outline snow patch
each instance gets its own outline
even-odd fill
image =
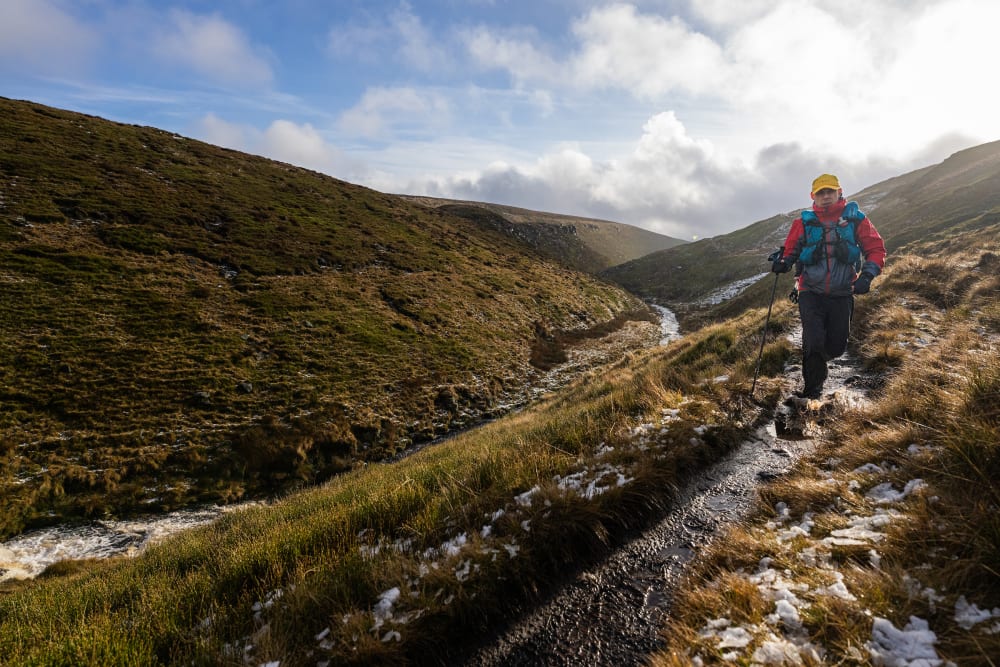
[[[937,639],[936,634],[930,630],[926,620],[911,616],[907,625],[902,629],[898,629],[887,619],[876,617],[873,622],[872,639],[867,646],[873,664],[888,667],[937,667],[943,664],[936,651],[935,646]]]

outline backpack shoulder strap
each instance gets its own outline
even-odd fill
[[[849,201],[845,207],[842,216],[846,220],[856,223],[859,222],[865,218],[865,214],[859,207],[858,203],[855,201]]]

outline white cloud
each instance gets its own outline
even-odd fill
[[[348,23],[335,25],[328,31],[327,46],[330,55],[353,62],[359,60],[369,63],[376,63],[388,57],[407,68],[429,74],[437,74],[452,69],[452,58],[443,42],[442,36],[433,34],[407,2],[403,2],[386,17],[364,23]]]
[[[806,203],[807,183],[815,173],[834,170],[856,190],[887,177],[943,159],[951,151],[996,138],[995,110],[1000,104],[1000,90],[987,83],[994,49],[991,33],[1000,22],[1000,5],[990,0],[926,0],[872,3],[865,0],[843,0],[833,5],[816,0],[727,2],[691,0],[687,20],[662,12],[663,3],[606,4],[584,12],[570,26],[568,46],[529,28],[479,26],[462,32],[464,46],[476,64],[508,73],[517,90],[545,91],[555,112],[621,91],[620,112],[653,107],[676,110],[650,114],[642,135],[631,149],[598,161],[585,151],[551,148],[535,160],[484,167],[479,174],[430,178],[424,186],[438,193],[590,214],[674,229],[715,234]],[[978,85],[969,81],[978,74],[984,78]],[[680,120],[699,130],[692,133]]]
[[[698,219],[713,233],[732,223],[732,218],[719,216],[719,209],[731,204],[733,194],[724,184],[732,180],[755,180],[718,158],[710,144],[692,139],[673,112],[664,112],[649,119],[630,154],[619,160],[598,162],[574,147],[558,147],[527,165],[494,164],[480,174],[422,183],[422,188],[427,194],[516,204],[530,208],[621,220],[658,228],[689,238],[680,221]]]
[[[165,60],[183,65],[216,82],[235,87],[251,87],[270,84],[273,78],[272,70],[266,59],[258,55],[255,48],[238,28],[217,15],[201,16],[180,10],[174,10],[170,12],[169,29],[155,38],[154,51]]]
[[[724,81],[726,66],[721,48],[708,37],[693,30],[679,18],[639,14],[634,6],[621,4],[595,9],[572,27],[580,43],[580,50],[573,56],[569,65],[574,74],[573,79],[581,88],[610,87],[622,88],[641,98],[658,97],[674,91],[715,95]]]
[[[719,196],[718,186],[726,169],[715,157],[713,147],[707,142],[693,140],[673,112],[664,112],[651,118],[643,128],[643,134],[630,157],[618,164],[603,182],[598,191],[602,199],[618,208],[647,210],[647,215],[654,215],[658,209],[669,214],[704,206],[710,200]]]
[[[996,60],[996,26],[1000,24],[1000,4],[986,0],[955,0],[930,7],[904,26],[895,57],[886,67],[876,87],[872,88],[870,105],[879,111],[883,125],[878,131],[888,134],[896,146],[912,142],[914,137],[936,136],[957,128],[966,133],[989,139],[997,138],[996,110],[1000,104],[1000,89],[989,83],[994,77],[991,71]]]
[[[449,115],[449,103],[444,97],[431,91],[401,87],[399,88],[371,88],[366,91],[358,104],[344,112],[339,119],[339,125],[344,132],[369,138],[377,138],[386,136],[390,133],[410,132],[431,126],[442,126]]]
[[[337,161],[338,152],[326,143],[318,131],[309,124],[298,125],[286,120],[276,120],[264,131],[260,144],[262,152],[276,159],[321,170],[328,168]]]
[[[1000,5],[987,0],[918,0],[914,3],[847,0],[831,5],[814,0],[750,1],[733,5],[716,0],[694,1],[682,19],[661,9],[684,1],[577,5],[583,10],[559,34],[531,26],[454,24],[435,28],[404,2],[365,24],[345,24],[330,31],[330,53],[357,61],[359,51],[380,64],[404,62],[411,83],[398,86],[398,67],[388,79],[375,79],[358,99],[341,110],[329,134],[312,125],[279,120],[262,130],[228,124],[208,115],[202,123],[204,133],[225,143],[390,191],[483,200],[629,222],[684,238],[719,234],[808,203],[807,184],[818,172],[837,172],[848,192],[945,157],[949,152],[995,137],[996,92],[985,83],[970,89],[965,74],[975,62],[984,74],[992,58],[990,27],[1000,23]],[[352,163],[328,141],[331,135],[355,157]],[[496,71],[509,75],[510,87],[496,86]]]
[[[559,82],[562,77],[561,66],[556,60],[534,44],[539,38],[536,32],[527,28],[499,31],[482,26],[462,30],[459,34],[464,47],[476,63],[483,67],[507,70],[518,86],[537,83],[552,84]]]
[[[0,4],[0,70],[27,70],[31,73],[47,75],[60,75],[77,71],[87,65],[96,54],[99,47],[99,36],[95,30],[63,10],[55,3],[44,0],[3,0]]]
[[[752,21],[767,13],[775,7],[776,3],[772,0],[743,0],[736,2],[729,0],[688,0],[689,12],[694,16],[702,19],[715,26],[722,27],[729,27],[743,25]]]
[[[448,57],[443,49],[424,25],[419,17],[413,13],[409,5],[405,3],[391,15],[391,24],[399,39],[399,55],[403,61],[412,67],[422,71],[432,73],[446,67],[448,63]]]
[[[226,122],[214,114],[207,114],[199,122],[195,130],[195,135],[210,143],[238,150],[247,150],[251,144],[248,140],[248,129],[240,125]]]
[[[207,114],[192,129],[195,137],[210,143],[267,157],[317,171],[346,180],[357,182],[370,178],[369,170],[358,160],[344,154],[324,138],[321,132],[308,123],[298,124],[283,119],[275,120],[264,131],[250,125],[228,122],[213,114]]]
[[[768,146],[746,161],[733,160],[706,141],[692,138],[674,112],[663,112],[650,118],[629,152],[621,158],[598,162],[575,147],[559,146],[532,161],[495,163],[477,172],[449,177],[417,178],[388,188],[392,191],[503,203],[529,208],[626,222],[680,238],[707,237],[731,231],[769,216],[809,205],[808,186],[814,176],[826,170],[838,173],[848,195],[879,181],[923,165],[970,143],[965,138],[952,136],[933,150],[935,155],[850,159],[831,153],[820,153],[793,142]]]
[[[674,92],[715,95],[726,71],[722,48],[708,37],[694,30],[678,17],[664,17],[653,14],[641,14],[632,4],[613,4],[592,10],[573,23],[570,30],[575,38],[575,47],[561,60],[555,55],[561,51],[553,45],[546,45],[539,34],[531,28],[509,28],[502,30],[481,26],[461,32],[462,41],[470,56],[481,66],[506,71],[518,86],[547,85],[562,89],[590,91],[616,87],[638,98],[655,98]]]

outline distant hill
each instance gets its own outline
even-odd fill
[[[600,274],[642,297],[674,308],[682,322],[691,327],[707,320],[733,316],[747,308],[767,301],[773,287],[773,278],[758,280],[736,298],[717,303],[708,303],[704,300],[716,289],[742,281],[749,281],[770,269],[766,257],[783,243],[792,222],[801,212],[797,209],[755,223],[733,232],[657,252],[605,270]],[[864,211],[868,213],[885,240],[890,253],[908,243],[919,240],[948,242],[957,233],[985,228],[1000,221],[1000,142],[993,142],[955,153],[941,163],[886,180],[847,197],[858,201]],[[783,297],[791,288],[791,277],[779,279]]]
[[[544,212],[490,203],[452,200],[420,196],[402,195],[404,199],[423,205],[442,209],[492,227],[524,241],[546,256],[551,257],[579,270],[596,273],[609,267],[629,261],[656,251],[682,245],[685,241],[623,223]]]
[[[37,506],[86,512],[87,493],[125,495],[154,507],[239,497],[249,488],[314,480],[366,458],[377,458],[500,409],[525,388],[534,347],[549,332],[605,325],[645,306],[620,288],[552,261],[516,238],[463,217],[351,184],[309,170],[209,145],[158,129],[121,124],[30,103],[0,99],[0,495],[23,509],[37,493]]]

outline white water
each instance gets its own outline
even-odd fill
[[[33,578],[40,574],[51,564],[64,560],[105,558],[117,556],[135,556],[151,544],[179,531],[209,523],[223,514],[255,503],[223,507],[217,506],[182,510],[145,519],[123,520],[106,520],[78,526],[56,526],[25,533],[0,545],[0,581]]]
[[[660,313],[661,317],[661,337],[660,344],[664,345],[674,340],[679,340],[682,336],[679,330],[680,328],[678,321],[674,313],[670,310],[664,307],[654,304],[650,304],[653,309]]]
[[[212,506],[195,509],[181,510],[167,514],[129,520],[104,520],[77,526],[55,526],[26,533],[0,544],[0,582],[13,579],[30,579],[39,575],[51,564],[64,560],[95,559],[123,556],[132,557],[140,553],[152,543],[183,530],[212,522],[222,514],[245,505]],[[671,310],[662,306],[651,305],[661,316],[661,346],[681,338],[677,318]],[[572,361],[558,368],[560,375],[586,365],[586,360],[573,355]],[[543,386],[540,391],[558,386],[557,373],[553,372],[550,387]]]

